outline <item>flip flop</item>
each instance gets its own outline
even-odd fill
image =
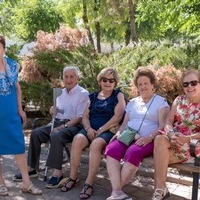
[[[121,196],[111,196],[106,199],[107,200],[131,200],[133,199],[126,194],[122,194]]]

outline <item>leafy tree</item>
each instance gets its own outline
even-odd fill
[[[35,40],[36,34],[38,30],[42,30],[46,32],[54,32],[59,28],[59,24],[63,22],[64,22],[63,16],[55,9],[56,7],[54,2],[50,0],[41,0],[43,1],[37,0],[24,0],[26,1],[22,1],[13,9],[14,13],[13,20],[15,20],[16,25],[15,27],[16,33],[19,37],[28,42],[31,41]]]
[[[188,0],[184,1],[180,0],[173,1],[167,0],[163,1],[159,0],[149,0],[145,1],[138,1],[136,20],[138,29],[139,38],[144,39],[157,40],[163,38],[175,39],[179,39],[184,38],[184,39],[195,38],[199,37],[200,33],[199,34],[200,18],[200,13],[199,9],[197,9],[200,5],[199,1],[195,0]]]
[[[0,30],[1,34],[8,36],[9,36],[13,33],[14,21],[12,19],[13,13],[12,9],[13,5],[11,2],[4,1],[0,1]]]

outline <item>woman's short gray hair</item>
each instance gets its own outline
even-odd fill
[[[81,73],[78,67],[76,66],[67,66],[65,67],[64,67],[63,72],[63,76],[64,78],[64,74],[68,71],[71,70],[75,70],[74,71],[78,78],[82,77],[81,76]]]

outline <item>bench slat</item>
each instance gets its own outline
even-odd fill
[[[178,163],[177,164],[173,164],[169,165],[169,167],[174,168],[175,168],[189,172],[191,172],[200,173],[200,167],[196,166],[195,167],[193,163],[186,163],[182,164]],[[143,163],[147,164],[154,165],[153,159],[152,157],[148,157],[148,158],[143,159]]]

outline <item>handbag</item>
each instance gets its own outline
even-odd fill
[[[123,132],[121,133],[117,139],[124,144],[128,146],[134,141],[138,139],[139,139],[140,135],[139,137],[139,132],[143,123],[143,122],[150,107],[156,95],[155,94],[143,118],[138,130],[135,130],[127,126]]]
[[[139,133],[138,131],[127,126],[123,132],[122,132],[118,138],[118,140],[128,146],[135,140],[137,140],[140,136],[139,137]]]

